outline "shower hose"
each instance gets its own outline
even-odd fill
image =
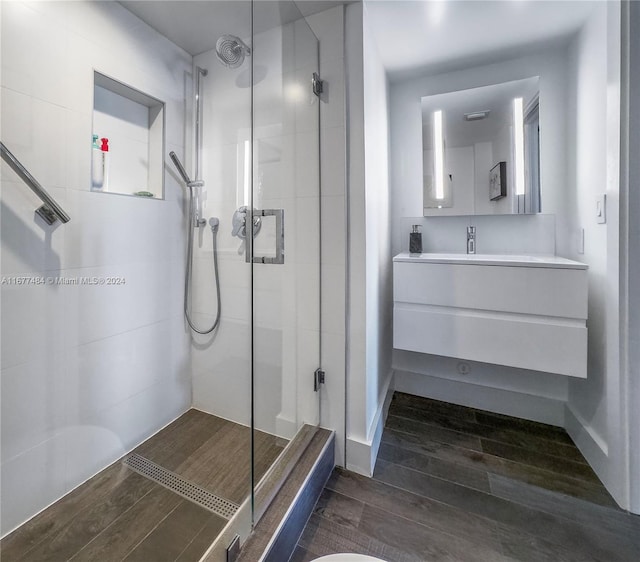
[[[202,330],[196,327],[190,315],[189,306],[191,287],[193,252],[193,239],[195,235],[194,226],[194,219],[195,215],[193,186],[189,185],[189,217],[187,251],[187,255],[185,277],[184,302],[184,311],[185,317],[191,329],[198,334],[205,335],[209,334],[215,330],[219,324],[221,312],[220,284],[219,282],[217,252],[217,243],[218,219],[211,218],[209,222],[212,231],[213,245],[213,254],[214,280],[216,288],[216,299],[217,307],[215,320],[210,328]]]

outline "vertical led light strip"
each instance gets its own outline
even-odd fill
[[[434,165],[435,187],[435,198],[438,200],[444,200],[444,151],[443,134],[442,111],[438,110],[433,113],[434,147]]]
[[[513,102],[514,114],[514,164],[515,186],[515,191],[516,195],[525,195],[524,142],[524,125],[523,98],[515,98]]]
[[[246,140],[244,143],[244,169],[243,174],[244,178],[243,195],[244,200],[243,205],[248,206],[250,193],[249,194],[250,187],[251,161],[251,146],[250,141]]]

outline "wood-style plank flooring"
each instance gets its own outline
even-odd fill
[[[373,478],[369,479],[342,469],[336,469],[326,486],[301,537],[290,562],[308,562],[319,556],[341,552],[368,554],[392,562],[476,562],[637,562],[640,558],[640,517],[628,514],[619,509],[563,429],[547,425],[404,394],[396,393],[390,409]]]
[[[198,560],[213,541],[227,521],[129,469],[117,461],[0,541],[0,558],[3,562],[24,561],[94,561],[161,562],[168,561],[191,562]],[[135,452],[201,486],[218,496],[239,504],[248,496],[250,488],[250,431],[247,427],[192,409],[138,447]],[[256,432],[256,475],[259,480],[282,450],[283,442],[272,435]]]

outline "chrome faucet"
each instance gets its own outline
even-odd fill
[[[467,254],[476,254],[476,226],[467,226]]]

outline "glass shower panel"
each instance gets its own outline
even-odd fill
[[[211,481],[219,484],[219,496],[239,507],[209,551],[208,560],[227,561],[227,549],[237,535],[244,541],[251,530],[251,439],[251,348],[252,328],[251,265],[245,259],[245,242],[242,229],[236,229],[250,203],[251,169],[251,2],[233,0],[199,3],[203,14],[206,6],[215,17],[209,21],[209,49],[195,56],[193,70],[194,128],[191,169],[198,170],[205,187],[199,192],[198,207],[200,217],[208,222],[211,217],[218,218],[217,249],[220,296],[220,324],[212,334],[204,335],[191,332],[191,353],[194,408],[215,416],[222,431],[213,432],[209,439],[219,445],[215,456],[201,459],[203,463],[219,467],[217,474],[212,474]],[[191,305],[194,321],[200,326],[210,326],[216,314],[216,289],[212,264],[212,239],[208,223],[198,228],[194,240],[193,277]]]
[[[319,424],[319,393],[314,392],[314,372],[320,365],[320,260],[319,99],[312,91],[312,77],[318,70],[318,41],[294,2],[254,2],[253,73],[253,183],[251,197],[254,220],[261,228],[254,239],[252,253],[253,315],[253,420],[254,490],[267,466],[272,466],[271,474],[287,472],[283,464],[291,461],[286,452],[277,458],[263,453],[275,436],[279,445],[284,446],[303,430],[307,435]],[[256,493],[254,521],[258,520],[268,500],[269,494]]]

